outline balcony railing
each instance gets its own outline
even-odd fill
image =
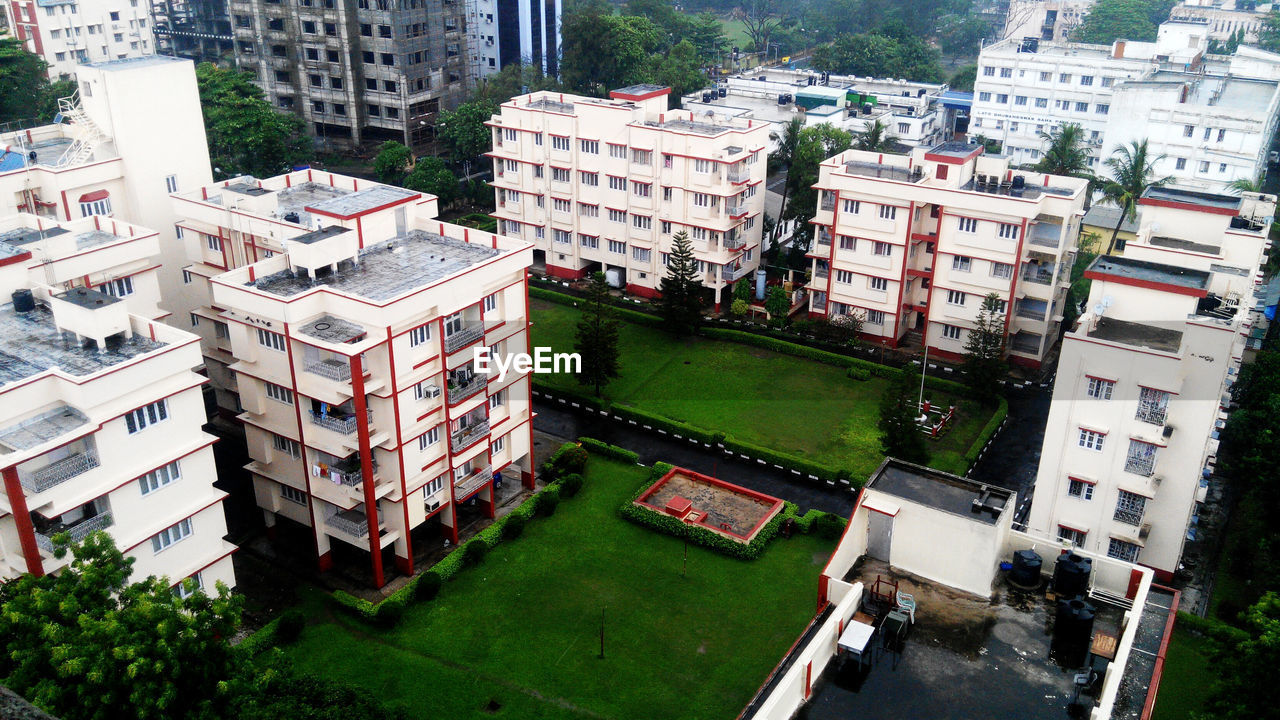
[[[1010,346],[1012,350],[1029,353],[1037,353],[1041,350],[1042,336],[1029,333],[1017,333],[1010,339]]]
[[[354,415],[341,416],[325,415],[311,411],[309,413],[312,424],[316,425],[341,434],[349,435],[357,431],[358,424],[358,417]]]
[[[451,446],[453,451],[457,452],[473,444],[480,438],[488,435],[490,428],[490,424],[487,419],[481,422],[473,424],[462,430],[451,435]]]
[[[750,172],[746,167],[737,169],[731,168],[726,172],[726,180],[731,183],[745,182],[750,179]]]
[[[833,211],[835,206],[835,201],[834,196],[830,194],[825,194],[821,201],[819,209],[825,211]]]
[[[445,352],[453,352],[482,338],[484,334],[484,329],[482,323],[472,323],[466,325],[459,330],[445,337],[444,342],[444,346]]]
[[[368,536],[369,532],[368,518],[364,513],[358,510],[351,510],[338,513],[325,519],[325,525],[349,536],[357,538],[363,538]]]
[[[1126,458],[1125,471],[1134,474],[1149,477],[1153,475],[1156,462],[1156,457],[1154,453],[1149,455],[1130,455]]]
[[[1028,282],[1046,285],[1052,284],[1054,275],[1054,266],[1039,266],[1037,267],[1030,267],[1023,272],[1022,279]]]
[[[1143,510],[1137,510],[1117,508],[1114,514],[1114,520],[1123,523],[1134,526],[1139,526],[1142,524]]]
[[[470,473],[459,480],[455,481],[455,496],[465,495],[473,491],[491,479],[492,475],[491,469],[488,465],[474,470]]]
[[[814,277],[817,278],[825,279],[829,277],[829,269],[824,266],[820,266],[815,268],[814,273]]]
[[[731,204],[726,204],[726,212],[731,217],[735,217],[746,214],[747,210],[745,204],[741,203],[733,203]]]
[[[339,382],[349,382],[351,378],[351,371],[350,364],[346,361],[334,358],[330,358],[305,364],[304,368],[306,372]]]
[[[731,282],[743,277],[749,273],[751,269],[749,266],[744,265],[736,268],[731,268],[726,266],[723,270],[722,275],[723,279],[727,282]]]
[[[466,383],[451,384],[447,391],[447,400],[450,405],[456,404],[469,397],[473,396],[487,385],[488,379],[487,375],[475,374]]]
[[[113,518],[111,512],[107,511],[86,519],[76,524],[52,531],[47,534],[35,533],[35,538],[38,548],[52,554],[54,548],[52,537],[62,532],[66,532],[73,543],[82,541],[94,531],[105,530],[113,525]]]
[[[732,233],[728,233],[724,236],[723,245],[726,249],[735,250],[745,247],[746,242],[743,236]]]
[[[1019,303],[1015,314],[1019,317],[1040,321],[1046,320],[1046,308],[1042,306],[1033,306],[1026,303]]]
[[[23,487],[29,492],[38,493],[58,485],[72,478],[99,466],[99,462],[96,452],[91,450],[86,450],[55,461],[35,471],[20,474],[20,481]]]

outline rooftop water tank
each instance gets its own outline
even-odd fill
[[[1075,553],[1063,553],[1056,559],[1053,577],[1054,592],[1060,596],[1067,597],[1083,596],[1087,592],[1092,563],[1091,559],[1082,556]]]
[[[1042,563],[1041,557],[1032,550],[1021,550],[1014,553],[1012,570],[1009,575],[1009,581],[1016,586],[1026,588],[1035,588],[1039,586]]]
[[[31,290],[23,288],[13,291],[12,296],[12,300],[15,312],[24,313],[35,310],[35,300]]]

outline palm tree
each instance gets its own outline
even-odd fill
[[[1263,193],[1264,177],[1259,175],[1256,179],[1240,178],[1235,179],[1228,185],[1228,189],[1241,193]]]
[[[1154,158],[1149,156],[1148,141],[1143,139],[1116,148],[1105,163],[1111,175],[1101,181],[1104,198],[1121,209],[1120,215],[1108,244],[1106,254],[1112,253],[1121,226],[1125,220],[1133,221],[1136,216],[1136,203],[1149,188],[1164,186],[1172,180],[1170,176],[1155,177],[1155,166],[1165,158],[1164,153]]]
[[[887,125],[877,118],[860,132],[856,133],[853,147],[858,150],[880,152],[892,150],[896,144],[896,137],[890,134]]]
[[[790,183],[790,173],[800,139],[800,134],[804,126],[804,120],[799,117],[793,117],[784,127],[781,134],[773,133],[773,138],[779,141],[779,148],[771,156],[777,158],[780,164],[785,170],[786,181],[784,185],[779,214],[779,220],[774,230],[781,231]]]
[[[1039,132],[1040,138],[1048,142],[1048,146],[1034,168],[1038,172],[1056,175],[1083,178],[1089,181],[1086,197],[1086,211],[1091,204],[1093,194],[1100,185],[1099,179],[1089,171],[1090,156],[1083,127],[1074,123],[1066,123],[1047,132]]]

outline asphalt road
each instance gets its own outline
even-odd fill
[[[1033,384],[1021,389],[1011,388],[1006,392],[1009,405],[1009,419],[986,453],[972,469],[969,476],[978,481],[1016,491],[1018,506],[1014,522],[1024,522],[1029,511],[1051,399],[1052,387]]]

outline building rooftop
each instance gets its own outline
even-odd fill
[[[1011,491],[892,458],[886,459],[867,484],[868,488],[942,511],[963,516],[990,525],[996,524],[1012,495]]]
[[[87,423],[89,419],[79,411],[65,404],[61,404],[53,409],[19,421],[0,429],[0,454],[30,449],[56,439]]]
[[[357,324],[326,314],[300,327],[299,332],[317,339],[334,344],[344,344],[358,340],[366,335],[365,329]]]
[[[527,103],[524,107],[535,109],[547,110],[560,113],[571,114],[575,111],[572,103],[556,101],[546,97],[540,97]]]
[[[341,188],[313,182],[307,182],[279,190],[276,194],[277,206],[274,216],[279,219],[283,219],[291,213],[295,214],[298,218],[297,222],[305,226],[311,226],[311,215],[307,210],[307,206],[312,206],[328,200],[350,194],[351,191]]]
[[[913,179],[911,169],[905,167],[862,161],[849,161],[844,164],[844,172],[852,175],[892,180],[906,182],[911,182],[922,179],[923,175]]]
[[[74,141],[68,137],[54,137],[37,141],[31,144],[24,143],[5,149],[0,149],[0,172],[7,172],[35,165],[55,166]],[[30,152],[34,152],[36,156],[33,161],[29,157]]]
[[[929,149],[927,153],[956,158],[967,159],[979,146],[964,142],[948,141],[937,145]]]
[[[382,185],[378,185],[373,187],[327,198],[308,204],[307,209],[327,215],[332,215],[345,218],[409,200],[421,196],[418,192],[402,188]]]
[[[330,275],[315,279],[297,276],[287,270],[264,277],[246,285],[283,297],[290,297],[320,285],[375,301],[384,301],[434,282],[500,254],[498,249],[417,230],[413,230],[390,241],[365,248],[355,264],[347,264]]]
[[[342,234],[352,230],[339,225],[330,225],[317,230],[300,235],[289,239],[289,242],[305,244],[311,244],[327,238]]]
[[[90,67],[111,71],[123,70],[141,67],[166,65],[180,63],[191,63],[191,60],[163,55],[148,55],[136,57],[126,58],[80,64]]]
[[[110,341],[106,349],[99,351],[95,346],[83,347],[69,334],[65,334],[54,325],[52,313],[43,305],[28,313],[15,312],[11,303],[0,307],[0,386],[25,379],[55,368],[74,376],[85,376],[127,361],[165,346],[164,342],[151,340],[138,332],[128,339],[121,337]]]
[[[662,122],[645,121],[644,125],[708,136],[715,136],[735,128],[726,124],[716,124],[714,116],[703,121],[675,118],[666,120]]]
[[[616,93],[630,95],[645,95],[671,89],[664,85],[642,83],[612,90],[611,93]]]
[[[121,299],[91,288],[77,287],[55,295],[57,299],[88,309],[94,309],[107,306],[121,301]]]
[[[1148,242],[1152,245],[1168,248],[1207,254],[1218,255],[1222,249],[1218,246],[1175,238],[1163,236],[1151,236]]]
[[[1114,229],[1122,214],[1122,209],[1108,205],[1100,205],[1094,204],[1084,216],[1082,223],[1084,225],[1109,229]],[[1124,220],[1119,229],[1123,232],[1136,233],[1140,225],[1141,219],[1141,208],[1137,207],[1134,220]]]
[[[1105,279],[1109,277],[1118,279],[1177,286],[1195,290],[1207,290],[1210,276],[1210,272],[1116,256],[1099,256],[1086,270],[1086,277]]]
[[[1144,347],[1160,351],[1174,353],[1178,351],[1181,346],[1182,335],[1181,331],[1148,324],[1103,317],[1098,320],[1095,327],[1087,333],[1088,337],[1138,347]]]
[[[1213,106],[1231,110],[1249,110],[1265,112],[1279,84],[1275,81],[1239,78],[1231,76],[1199,78],[1201,76],[1169,71],[1156,71],[1140,81],[1129,81],[1124,84],[1169,83],[1179,86],[1189,85],[1190,89],[1185,100],[1188,104]]]
[[[1173,187],[1149,187],[1140,199],[1199,205],[1207,208],[1239,210],[1242,202],[1241,197],[1189,190]]]

